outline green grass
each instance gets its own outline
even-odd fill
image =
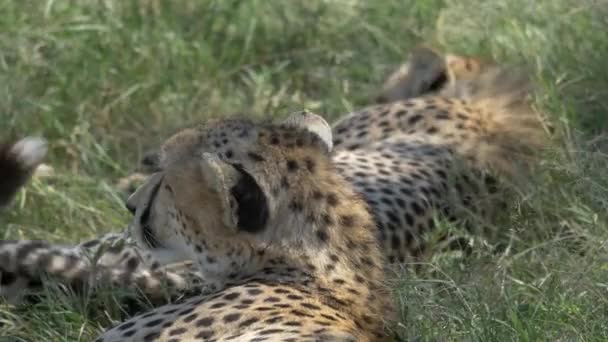
[[[419,273],[408,272],[400,278],[396,298],[404,307],[401,323],[393,328],[405,340],[530,341],[600,341],[608,337],[608,142],[608,68],[607,3],[590,0],[398,0],[366,1],[194,0],[22,1],[0,0],[0,122],[3,138],[40,134],[52,142],[48,162],[59,172],[56,177],[32,183],[0,219],[1,238],[40,238],[55,241],[74,241],[124,227],[130,218],[113,183],[134,169],[136,159],[174,131],[197,121],[241,112],[256,118],[279,117],[304,107],[333,118],[370,103],[386,71],[403,60],[414,43],[430,41],[448,51],[490,57],[502,63],[528,64],[540,88],[536,103],[558,124],[555,145],[546,155],[531,187],[509,205],[508,220],[496,227],[497,237],[489,240],[474,238],[475,249],[471,256],[438,255]],[[60,297],[17,311],[0,306],[0,341],[87,341],[116,320],[117,314],[91,310],[88,301]]]

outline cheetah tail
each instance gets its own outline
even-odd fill
[[[111,262],[119,255],[128,255],[128,247],[121,249],[119,254],[115,254],[107,248],[103,254],[89,255],[95,250],[89,250],[81,244],[77,246],[56,245],[40,240],[0,240],[0,298],[12,304],[20,303],[24,295],[39,292],[45,279],[50,278],[57,284],[68,287],[75,291],[79,291],[101,287],[120,289],[135,289],[149,300],[163,299],[166,294],[177,295],[190,289],[198,279],[193,272],[189,272],[190,266],[187,262],[177,263],[155,270],[149,268],[141,263],[139,268],[133,268],[130,262]]]
[[[471,149],[467,154],[472,152],[472,156],[481,166],[503,175],[512,177],[525,174],[538,159],[539,153],[548,144],[550,127],[547,127],[545,117],[533,108],[532,99],[533,91],[532,82],[522,71],[495,66],[488,66],[475,77],[466,80],[456,81],[444,91],[444,96],[461,98],[469,104],[472,110],[473,120],[480,122],[481,130],[473,139]]]
[[[18,191],[29,179],[46,154],[47,150],[47,144],[43,139],[31,137],[27,137],[13,144],[6,144],[0,147],[0,208],[6,206]]]

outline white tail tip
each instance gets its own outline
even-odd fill
[[[38,137],[27,137],[22,139],[13,145],[10,151],[15,154],[20,162],[26,167],[31,168],[41,163],[46,154],[48,150],[48,146],[46,140]]]

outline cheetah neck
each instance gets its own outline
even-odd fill
[[[284,279],[285,269],[306,278],[303,282],[307,288],[314,288],[327,304],[353,317],[354,321],[366,331],[380,331],[384,320],[392,313],[389,290],[385,283],[384,260],[377,243],[374,233],[374,222],[364,201],[347,186],[343,185],[341,178],[329,179],[327,184],[321,184],[315,189],[311,187],[306,191],[295,191],[300,197],[294,198],[293,191],[289,193],[291,198],[282,202],[290,214],[274,222],[269,229],[269,234],[283,229],[278,238],[265,251],[264,263],[278,271],[273,276]],[[293,203],[302,203],[301,207]]]

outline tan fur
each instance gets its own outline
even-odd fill
[[[486,167],[509,176],[515,176],[520,170],[517,166],[529,166],[535,156],[546,147],[548,137],[543,128],[542,118],[534,109],[532,105],[532,87],[531,83],[521,70],[504,68],[494,66],[486,69],[474,78],[457,80],[451,85],[443,90],[439,95],[449,98],[463,99],[472,110],[470,120],[478,122],[480,132],[473,135],[471,151],[462,151],[466,157],[471,157],[480,163],[479,167]]]

